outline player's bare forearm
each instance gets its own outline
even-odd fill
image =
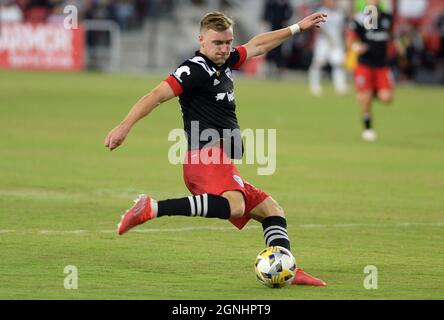
[[[152,112],[155,108],[161,104],[158,98],[154,96],[152,92],[139,99],[139,101],[132,107],[130,111],[121,123],[121,125],[130,128],[134,127],[134,124]]]
[[[111,150],[113,150],[122,144],[129,132],[136,122],[150,114],[155,108],[165,101],[169,100],[175,96],[169,85],[163,82],[148,94],[144,96],[132,107],[130,111],[121,123],[113,129],[110,132],[105,139],[105,146]]]
[[[244,46],[247,50],[247,59],[265,54],[277,47],[290,38],[294,35],[290,27],[286,27],[275,31],[263,33],[257,36],[252,39],[246,44]],[[301,32],[308,30],[314,27],[319,28],[321,23],[325,22],[327,15],[324,13],[316,13],[306,17],[297,23],[298,26]]]
[[[292,34],[289,28],[285,28],[278,30],[260,34],[249,41],[245,46],[247,49],[248,57],[253,56],[259,56],[265,54],[273,49],[277,47],[292,36]]]

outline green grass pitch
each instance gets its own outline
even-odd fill
[[[239,165],[243,177],[271,194],[286,210],[293,250],[300,266],[329,283],[325,288],[291,287],[275,290],[264,287],[256,280],[253,269],[255,257],[264,247],[261,225],[252,221],[244,231],[238,231],[227,222],[197,218],[162,218],[147,223],[122,237],[117,236],[115,229],[120,216],[138,194],[145,192],[159,199],[189,195],[182,180],[182,167],[169,165],[166,154],[173,143],[166,140],[170,129],[183,127],[177,100],[163,105],[136,126],[122,147],[110,153],[102,145],[108,131],[118,123],[137,99],[156,85],[162,78],[143,76],[108,75],[84,73],[33,73],[0,71],[0,299],[354,299],[444,299],[444,129],[444,90],[440,87],[401,86],[397,90],[395,103],[389,107],[375,105],[375,127],[380,139],[375,143],[365,143],[360,139],[361,126],[354,96],[336,97],[330,87],[322,98],[310,97],[305,83],[288,81],[281,82],[239,79],[235,90],[241,128],[277,129],[277,170],[273,176],[257,176],[257,165]],[[378,271],[378,290],[364,289],[364,267],[374,264]],[[78,271],[78,290],[66,290],[64,267],[75,265]]]

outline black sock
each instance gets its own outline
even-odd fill
[[[230,205],[227,199],[223,197],[210,194],[205,194],[201,195],[191,196],[178,199],[170,199],[157,202],[157,217],[168,215],[169,216],[199,216],[209,218],[229,219],[231,215]]]
[[[372,129],[372,118],[370,114],[365,114],[363,118],[364,127],[367,131],[368,130]]]
[[[290,241],[288,237],[287,226],[286,219],[282,217],[278,216],[271,216],[264,219],[262,223],[264,234],[265,242],[267,247],[274,246],[280,246],[290,250]]]

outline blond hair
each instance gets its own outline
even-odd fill
[[[234,25],[234,21],[229,17],[223,13],[215,11],[207,14],[203,17],[200,23],[200,31],[210,30],[218,31],[218,32],[227,30],[228,29]]]

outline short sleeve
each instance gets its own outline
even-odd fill
[[[357,26],[355,21],[352,21],[348,23],[348,27],[346,30],[346,37],[347,39],[355,41],[356,40],[360,37],[359,36],[357,32]]]
[[[193,63],[189,61],[186,61],[176,69],[174,73],[173,73],[164,80],[171,88],[176,96],[179,96],[184,93],[194,90],[198,89],[204,85],[209,78],[208,73],[204,71],[202,67],[197,64]]]
[[[229,66],[234,70],[239,70],[244,63],[247,57],[247,51],[245,47],[241,46],[234,48],[232,52],[231,53],[229,60]]]

